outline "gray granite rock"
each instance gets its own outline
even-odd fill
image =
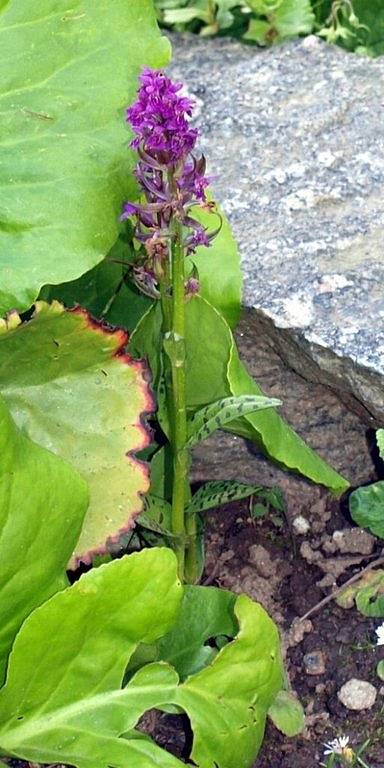
[[[230,220],[240,248],[244,273],[244,305],[253,310],[247,318],[256,335],[262,329],[291,367],[310,380],[330,385],[363,409],[368,423],[384,423],[384,260],[382,237],[384,226],[384,59],[371,60],[347,53],[312,36],[264,51],[223,39],[209,40],[186,36],[173,38],[174,58],[170,72],[186,82],[188,90],[196,97],[202,148],[208,159],[210,172],[215,175],[213,189]]]

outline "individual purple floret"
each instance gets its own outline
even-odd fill
[[[146,253],[145,262],[135,274],[136,281],[140,288],[155,296],[155,282],[163,278],[165,262],[168,258],[173,237],[172,222],[176,218],[183,226],[183,245],[185,255],[192,254],[200,244],[208,247],[221,226],[211,233],[192,217],[191,212],[196,204],[210,211],[215,211],[214,203],[206,201],[205,191],[210,179],[205,175],[206,165],[204,156],[197,157],[192,153],[198,136],[197,130],[190,127],[189,121],[192,115],[193,101],[181,94],[182,84],[173,82],[163,72],[146,68],[140,76],[140,86],[136,102],[127,109],[127,119],[136,135],[129,145],[137,150],[140,159],[134,173],[145,198],[145,202],[136,204],[129,202],[124,203],[121,220],[134,216],[136,221],[134,235],[144,246]]]

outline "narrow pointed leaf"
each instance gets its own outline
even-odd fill
[[[281,401],[277,399],[260,396],[244,395],[246,396],[230,397],[224,398],[209,405],[197,411],[189,422],[188,429],[189,438],[187,444],[190,448],[205,439],[211,434],[218,429],[222,429],[228,423],[247,414],[281,405]]]
[[[137,75],[144,65],[155,67],[164,66],[169,60],[169,42],[158,31],[152,0],[83,0],[74,4],[71,0],[47,0],[31,1],[7,0],[0,16],[0,45],[2,53],[0,76],[0,147],[2,159],[1,173],[0,232],[0,314],[13,307],[24,309],[30,306],[45,283],[61,283],[76,278],[102,260],[118,236],[118,221],[122,201],[136,195],[136,186],[131,173],[136,158],[127,149],[129,136],[124,119],[124,107],[133,100],[137,86]]]
[[[263,490],[261,486],[246,484],[230,480],[228,481],[209,481],[199,488],[193,496],[186,510],[186,514],[194,514],[226,504],[232,501],[244,499]]]
[[[2,398],[0,398],[0,684],[4,674],[7,657],[15,636],[23,621],[32,610],[57,591],[66,587],[65,567],[73,552],[87,507],[88,495],[86,484],[72,467],[55,455],[35,444],[16,427]]]
[[[88,482],[90,491],[90,504],[76,552],[80,559],[89,562],[93,554],[105,552],[106,542],[115,542],[120,534],[133,526],[135,516],[142,511],[141,494],[146,492],[149,484],[147,467],[131,455],[149,443],[150,438],[141,420],[142,414],[152,409],[153,402],[147,383],[147,372],[141,363],[134,361],[124,353],[127,335],[124,331],[114,331],[97,324],[83,311],[65,312],[57,302],[51,305],[39,303],[34,318],[0,335],[0,390],[16,422],[32,440],[73,464]]]

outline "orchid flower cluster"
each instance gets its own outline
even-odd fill
[[[130,146],[138,152],[139,160],[134,173],[145,198],[143,203],[125,202],[121,220],[135,216],[134,237],[143,245],[141,262],[133,268],[134,282],[143,292],[155,298],[160,298],[159,282],[169,283],[171,241],[175,238],[172,222],[176,220],[182,225],[183,238],[182,245],[185,256],[193,254],[199,245],[209,246],[222,225],[210,232],[191,216],[191,209],[198,204],[209,211],[215,211],[215,203],[206,200],[205,190],[210,181],[206,174],[206,162],[203,155],[197,158],[193,153],[199,132],[190,125],[194,103],[191,99],[181,93],[182,83],[174,83],[161,71],[145,68],[140,76],[140,86],[136,102],[127,109],[126,117],[135,134]],[[186,293],[192,294],[198,291],[198,280],[193,276],[186,281]]]

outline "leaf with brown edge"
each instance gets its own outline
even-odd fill
[[[149,489],[148,466],[136,459],[134,454],[149,444],[150,436],[143,417],[155,408],[148,382],[148,372],[143,362],[134,360],[124,352],[128,337],[125,331],[112,329],[95,321],[83,310],[66,311],[57,301],[49,305],[38,301],[32,320],[16,326],[15,322],[0,326],[0,391],[17,425],[35,442],[70,462],[89,483],[90,503],[80,538],[71,563],[90,562],[94,554],[104,552],[108,546],[117,542],[121,534],[133,527],[135,518],[142,512],[141,495]]]

